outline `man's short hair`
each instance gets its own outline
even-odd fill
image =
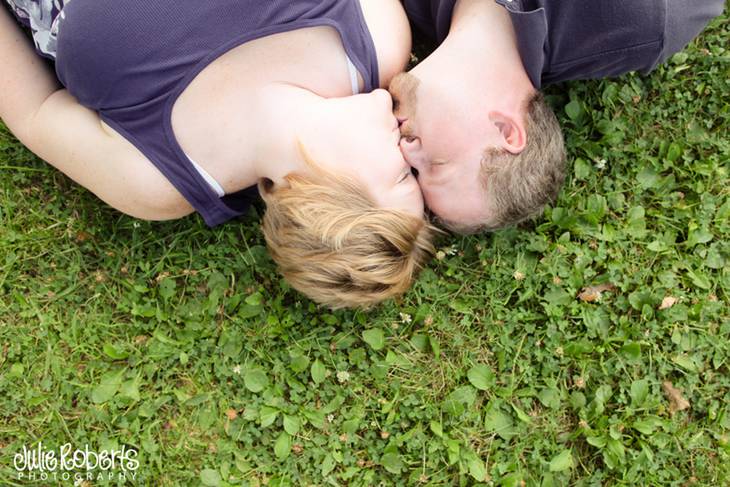
[[[400,210],[379,208],[359,185],[348,178],[328,173],[311,164],[308,174],[291,173],[285,179],[287,184],[277,189],[260,183],[259,188],[267,205],[263,220],[263,231],[269,250],[281,273],[291,286],[315,301],[331,308],[356,307],[365,308],[406,291],[419,271],[434,252],[432,241],[435,228],[425,219]]]
[[[565,161],[566,157],[562,131],[555,115],[541,93],[537,91],[526,102],[525,112],[527,141],[523,150],[518,154],[511,154],[505,150],[490,148],[485,151],[481,166],[480,178],[486,199],[485,203],[488,213],[487,220],[475,225],[464,225],[444,220],[440,222],[454,232],[465,234],[477,233],[516,224],[541,212],[544,206],[556,198],[565,178]]]

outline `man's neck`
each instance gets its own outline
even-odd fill
[[[473,64],[486,68],[490,71],[508,69],[522,66],[517,46],[516,38],[510,17],[506,9],[499,5],[493,0],[458,0],[455,5],[449,33],[443,44],[455,44],[459,51],[468,53]]]
[[[523,100],[527,93],[534,91],[519,54],[516,37],[508,11],[493,0],[458,0],[454,9],[449,34],[437,50],[442,57],[440,62],[442,71],[458,73],[464,89],[473,89],[475,98],[486,96],[490,100],[489,104],[496,107],[503,104],[510,104]]]

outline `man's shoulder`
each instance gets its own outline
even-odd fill
[[[526,67],[531,66],[534,73],[536,64],[540,66],[539,71],[543,84],[572,79],[581,79],[613,76],[632,70],[648,71],[655,65],[661,54],[663,43],[667,0],[592,0],[588,2],[577,0],[554,1],[548,0],[496,0],[510,12]]]

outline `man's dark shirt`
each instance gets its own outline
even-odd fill
[[[712,18],[722,13],[725,0],[493,0],[508,10],[516,33],[519,51],[526,70],[535,87],[568,80],[609,77],[632,71],[647,73],[683,47],[702,30]],[[456,0],[403,0],[404,7],[415,28],[440,43],[444,40],[448,33]]]

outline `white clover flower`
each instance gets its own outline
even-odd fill
[[[350,378],[350,376],[349,372],[345,371],[338,371],[336,375],[338,381],[341,383],[347,382]]]
[[[232,368],[233,373],[240,375],[241,373],[241,366],[239,365],[237,365]]]

